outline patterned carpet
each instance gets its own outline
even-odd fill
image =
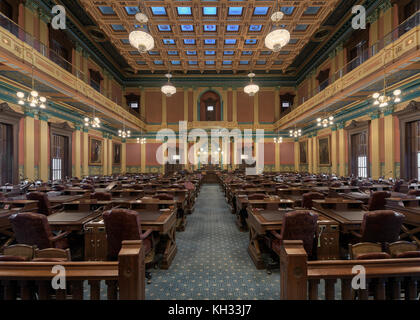
[[[247,252],[248,240],[248,233],[239,231],[235,224],[235,216],[231,214],[219,185],[213,184],[203,185],[195,206],[195,212],[187,217],[188,222],[185,232],[178,232],[176,240],[178,248],[176,256],[169,270],[151,270],[153,277],[151,284],[146,285],[146,298],[150,300],[166,299],[183,300],[227,299],[231,300],[242,299],[280,299],[280,277],[279,272],[273,271],[273,275],[268,275],[265,270],[257,270]]]

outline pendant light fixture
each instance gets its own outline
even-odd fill
[[[118,131],[118,136],[124,138],[130,138],[131,136],[131,132],[130,130],[126,130],[125,124],[125,120],[123,117],[123,128],[119,130]]]
[[[334,118],[331,114],[331,116],[323,118],[319,117],[318,119],[317,117],[317,126],[319,127],[323,127],[325,128],[329,126],[329,125],[333,125],[334,121]]]
[[[276,12],[272,13],[271,19],[274,25],[273,30],[266,36],[265,41],[265,46],[269,49],[275,52],[279,52],[283,47],[289,43],[290,39],[290,32],[280,26],[280,22],[284,15],[282,11],[280,11],[279,1],[277,1],[277,7]]]
[[[172,77],[173,76],[169,73],[164,76],[168,78],[168,83],[161,87],[161,92],[165,94],[168,97],[170,97],[176,93],[176,87],[171,84],[170,80]]]
[[[99,118],[95,115],[95,109],[93,108],[92,107],[93,111],[93,116],[92,118],[86,117],[84,119],[84,126],[86,127],[99,128],[101,127],[101,122]]]
[[[289,136],[292,137],[296,137],[294,138],[300,137],[302,133],[301,129],[296,129],[296,126],[294,130],[290,130],[289,132]]]
[[[46,109],[46,101],[47,101],[45,97],[39,95],[38,91],[35,90],[34,69],[34,54],[32,50],[32,73],[31,77],[32,85],[31,89],[32,88],[31,92],[27,95],[25,95],[25,93],[20,91],[16,94],[19,100],[18,99],[18,104],[22,106],[26,104],[33,108],[39,107],[41,109]]]
[[[145,14],[139,12],[135,15],[135,19],[140,23],[140,28],[129,33],[129,41],[131,45],[135,48],[141,53],[146,53],[154,48],[154,40],[152,36],[148,32],[147,26],[148,18]]]
[[[255,77],[255,73],[252,72],[248,74],[248,76],[250,79],[250,83],[246,86],[244,88],[244,92],[248,94],[250,96],[254,96],[258,91],[259,93],[259,86],[253,83],[253,78]]]
[[[400,99],[401,91],[402,90],[398,89],[393,91],[392,96],[387,96],[386,77],[386,73],[384,76],[384,86],[383,93],[381,93],[377,92],[372,95],[373,99],[375,99],[373,104],[380,107],[381,108],[386,107],[391,103],[397,103],[401,102],[401,97]]]

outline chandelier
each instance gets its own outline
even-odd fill
[[[145,137],[141,138],[138,137],[137,139],[137,143],[144,144],[146,143],[146,138]]]
[[[30,93],[26,96],[25,93],[24,93],[20,91],[16,94],[19,99],[18,102],[19,105],[25,105],[26,102],[30,107],[36,108],[34,107],[38,107],[41,109],[45,109],[46,107],[46,98],[43,96],[39,96],[39,92],[35,90],[34,75],[34,60],[32,63],[32,89]],[[33,53],[31,57],[34,57]]]
[[[398,89],[393,91],[393,96],[387,96],[386,94],[386,90],[384,87],[384,91],[383,94],[377,93],[379,92],[374,93],[372,97],[375,99],[374,104],[375,105],[379,105],[379,107],[387,107],[391,102],[395,103],[399,103],[401,100],[400,96],[401,94],[401,90]]]
[[[148,18],[145,14],[138,12],[135,16],[136,20],[141,24],[141,29],[130,32],[129,37],[129,41],[131,45],[135,48],[141,53],[145,53],[150,50],[154,49],[154,40],[152,36],[147,32],[147,26]]]
[[[333,125],[334,118],[335,117],[331,116],[330,117],[322,119],[323,118],[317,118],[317,126],[320,127],[321,127],[321,126],[325,128],[326,127],[329,125]]]
[[[244,92],[248,94],[250,96],[254,96],[258,91],[259,93],[259,86],[253,83],[253,78],[255,77],[255,73],[252,73],[252,72],[248,74],[248,76],[250,79],[250,83],[246,86],[244,88]]]
[[[279,144],[283,142],[283,137],[274,137],[274,139],[273,139],[275,144]]]
[[[296,130],[296,129],[294,130],[290,130],[289,133],[290,137],[296,137],[294,138],[300,137],[302,132],[301,133],[301,129]]]
[[[130,130],[126,130],[124,117],[123,119],[123,128],[119,130],[118,131],[118,136],[124,138],[130,138],[131,134],[131,131]]]
[[[84,126],[88,127],[91,126],[93,128],[100,128],[100,124],[101,122],[99,118],[97,117],[93,117],[91,120],[89,117],[85,117],[84,120]]]
[[[269,49],[275,52],[279,52],[283,47],[289,43],[290,39],[290,35],[289,31],[281,28],[279,24],[282,19],[284,15],[279,9],[279,4],[277,0],[277,11],[272,14],[271,19],[274,25],[274,29],[266,36],[265,41],[265,46]]]
[[[172,77],[173,76],[169,73],[164,76],[168,78],[168,83],[161,87],[161,91],[168,97],[170,97],[176,93],[176,87],[171,84],[170,80]]]

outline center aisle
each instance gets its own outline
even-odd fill
[[[176,232],[178,251],[174,260],[169,270],[151,270],[153,277],[151,284],[146,285],[146,299],[174,299],[178,300],[195,299],[280,299],[280,276],[278,271],[268,276],[264,270],[257,270],[247,252],[249,233],[239,231],[235,224],[235,216],[231,214],[219,185],[213,184],[204,184],[195,205],[195,211],[187,217],[187,224],[185,232]]]

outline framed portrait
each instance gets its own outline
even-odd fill
[[[89,137],[89,165],[98,165],[98,166],[103,164],[103,140],[90,136]]]
[[[121,163],[121,144],[119,143],[113,143],[113,164],[116,165],[120,165]]]
[[[318,141],[319,164],[321,166],[330,166],[331,164],[330,151],[330,136],[326,136],[328,137],[319,138]]]
[[[308,140],[299,142],[299,160],[300,164],[307,164],[307,144]]]

